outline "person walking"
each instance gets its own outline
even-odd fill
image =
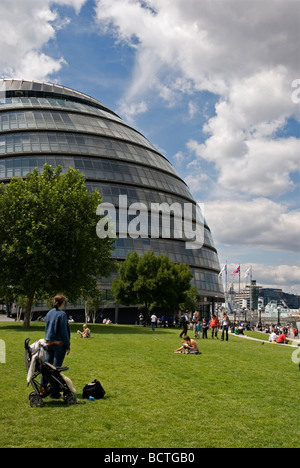
[[[186,312],[182,314],[180,320],[180,324],[182,325],[183,329],[180,335],[180,338],[187,335],[188,327],[189,323],[189,319],[188,312],[187,310]]]
[[[56,367],[61,367],[63,363],[66,354],[70,354],[70,330],[67,315],[63,310],[66,299],[62,294],[57,294],[54,299],[54,308],[48,312],[44,320],[46,324],[45,333],[45,340],[47,344],[45,360],[48,363]],[[42,375],[40,393],[43,394],[46,392],[52,394],[53,398],[59,398],[59,391],[55,388],[47,389],[48,382],[44,376]]]
[[[224,341],[225,333],[226,335],[226,341],[228,341],[228,331],[230,323],[230,321],[226,313],[227,312],[223,312],[222,323],[222,332],[221,341]]]

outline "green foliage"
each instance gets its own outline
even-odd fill
[[[194,285],[193,287],[191,287],[186,296],[186,298],[184,302],[180,305],[180,308],[185,311],[188,310],[193,313],[198,310],[199,306],[199,303],[201,299],[200,295],[198,293],[197,289]]]
[[[70,168],[65,174],[59,166],[56,170],[45,164],[43,173],[39,174],[37,168],[25,178],[13,178],[9,184],[0,186],[0,282],[2,295],[11,297],[24,296],[28,297],[27,310],[27,317],[35,295],[39,297],[64,292],[70,302],[76,301],[81,295],[96,288],[96,276],[107,276],[111,268],[111,244],[109,239],[100,240],[96,234],[96,225],[99,220],[96,210],[102,199],[98,192],[89,193],[85,185],[85,178],[78,171]]]
[[[99,289],[94,290],[96,291],[90,293],[87,297],[84,298],[85,310],[85,318],[86,322],[91,322],[95,323],[98,315],[108,306],[111,302],[105,299],[106,292]]]
[[[127,306],[137,304],[147,312],[159,307],[171,309],[178,309],[180,303],[184,302],[187,292],[190,288],[190,283],[192,276],[188,266],[181,264],[177,265],[170,261],[167,255],[156,256],[152,250],[140,257],[135,251],[131,254],[128,254],[124,263],[119,266],[119,271],[120,279],[115,279],[112,288],[116,301]]]

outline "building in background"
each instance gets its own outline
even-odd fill
[[[8,183],[13,176],[24,177],[36,167],[41,171],[46,162],[54,167],[61,165],[65,172],[70,166],[77,169],[85,175],[87,187],[91,190],[96,189],[103,195],[103,202],[113,204],[119,213],[120,196],[125,197],[129,206],[135,203],[150,205],[152,203],[172,205],[196,204],[187,186],[166,158],[140,133],[128,125],[111,110],[93,98],[71,89],[56,84],[12,79],[0,81],[0,182]],[[189,265],[193,276],[193,282],[202,298],[202,308],[205,313],[212,310],[216,302],[223,302],[224,298],[222,282],[218,275],[220,268],[217,252],[208,225],[204,221],[204,243],[200,249],[187,249],[185,239],[163,238],[162,233],[156,238],[147,237],[135,239],[131,237],[116,239],[114,257],[121,262],[126,258],[127,253],[135,250],[141,255],[151,249],[158,254],[167,254],[172,261]],[[102,281],[101,287],[109,291],[112,279]],[[119,323],[123,323],[121,307],[118,316]],[[171,215],[175,226],[176,214]],[[130,315],[127,309],[126,318]]]

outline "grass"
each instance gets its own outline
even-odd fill
[[[24,330],[19,323],[1,322],[0,327],[0,338],[6,343],[6,364],[0,364],[0,447],[53,447],[152,448],[256,447],[260,448],[299,447],[299,367],[292,362],[292,348],[274,345],[261,346],[261,343],[231,336],[228,343],[215,340],[198,340],[202,356],[176,355],[172,351],[180,345],[179,330],[159,329],[155,331],[136,326],[117,326],[91,325],[92,335],[91,340],[83,340],[76,333],[78,325],[72,324],[71,354],[64,360],[70,369],[66,373],[74,382],[79,400],[84,385],[98,378],[106,391],[105,399],[93,402],[82,400],[83,404],[69,407],[58,401],[46,399],[44,408],[31,408],[27,399],[32,387],[26,387],[26,374],[23,357],[25,338],[30,337],[32,342],[44,337],[44,324],[32,324],[31,330]]]

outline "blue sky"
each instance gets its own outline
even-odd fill
[[[196,200],[205,204],[205,213],[218,249],[221,266],[227,261],[232,272],[241,262],[242,275],[252,264],[254,277],[260,285],[277,287],[300,295],[299,223],[299,162],[300,82],[299,35],[300,5],[298,0],[6,0],[0,0],[1,31],[0,36],[0,78],[22,78],[56,82],[93,96],[115,111],[125,120],[141,132],[167,157],[190,187]]]

